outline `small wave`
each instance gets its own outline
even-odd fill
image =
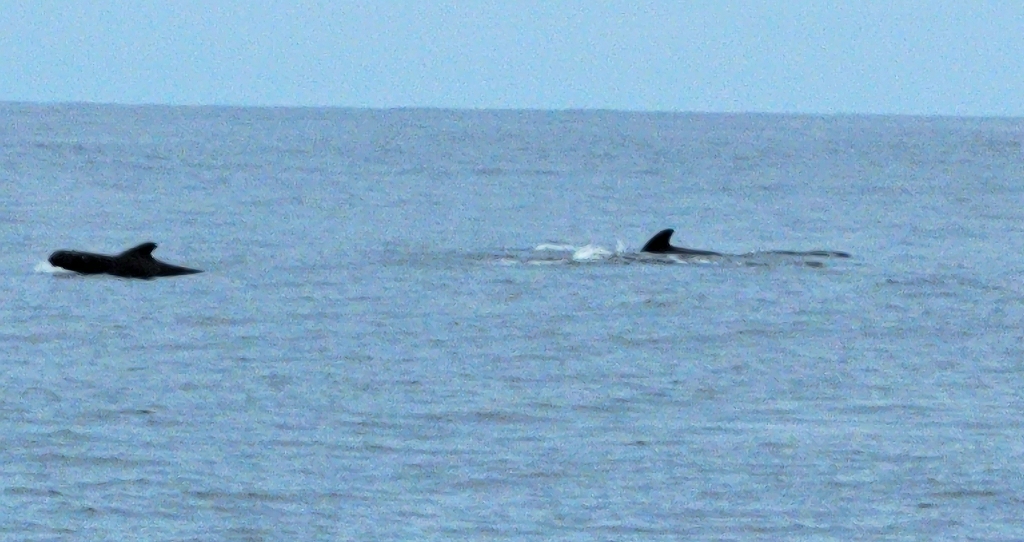
[[[692,264],[705,265],[720,263],[724,260],[723,259],[713,260],[706,257],[701,257],[685,256],[670,254],[667,259],[677,264],[694,265]]]
[[[536,251],[552,251],[569,252],[573,252],[577,250],[576,246],[565,244],[560,244],[547,243],[536,246],[534,249]]]

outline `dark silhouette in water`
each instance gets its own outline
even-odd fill
[[[156,243],[147,242],[116,255],[107,255],[75,251],[58,250],[51,255],[48,260],[51,265],[83,274],[108,274],[120,277],[145,279],[201,273],[203,271],[164,263],[152,257],[152,253],[157,247]]]
[[[670,239],[675,230],[665,229],[654,235],[642,248],[641,252],[660,254],[672,254],[684,256],[726,256],[726,254],[710,251],[671,246]],[[848,252],[816,250],[814,251],[768,251],[761,254],[774,254],[785,255],[847,258],[851,256]]]

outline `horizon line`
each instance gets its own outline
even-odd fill
[[[55,107],[68,106],[118,107],[129,108],[238,109],[271,110],[291,110],[314,109],[375,111],[426,111],[481,112],[586,113],[602,113],[704,115],[741,115],[795,117],[880,117],[1011,120],[1024,119],[1024,115],[927,113],[864,112],[860,111],[826,111],[730,110],[703,110],[619,108],[609,107],[509,107],[410,105],[385,106],[377,105],[335,105],[202,103],[118,102],[79,100],[53,100],[33,101],[0,99],[0,105]]]

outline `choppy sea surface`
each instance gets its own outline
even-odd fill
[[[1020,540],[1024,530],[1024,119],[682,114],[609,112],[286,109],[6,104],[0,104],[0,510],[3,540]],[[206,272],[149,281],[55,273],[45,260],[57,248],[116,253],[148,240],[159,244],[155,257]],[[676,228],[675,244],[739,255],[693,259],[643,256],[638,249],[662,228]],[[849,251],[850,259],[771,255],[767,250]]]

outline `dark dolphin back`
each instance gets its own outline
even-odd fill
[[[671,245],[670,239],[674,232],[674,229],[665,229],[654,235],[644,246],[641,250],[641,252],[664,254],[673,254],[697,256],[722,256],[717,252],[679,247]]]
[[[174,265],[156,260],[153,260],[160,266],[154,276],[160,277],[175,276],[201,273],[204,272],[201,270]]]
[[[146,242],[122,252],[118,257],[123,257],[153,258],[152,253],[157,247],[157,244],[153,242]]]
[[[641,252],[657,253],[665,253],[670,252],[673,248],[670,243],[670,239],[674,232],[674,229],[665,229],[656,234],[645,244],[641,250]]]
[[[774,250],[776,251],[768,251],[768,253],[773,254],[799,256],[813,256],[820,257],[843,258],[851,258],[851,253],[840,251],[822,250],[798,251]]]
[[[129,278],[148,278],[174,276],[200,273],[203,271],[170,264],[157,260],[152,256],[152,252],[157,248],[157,244],[152,242],[146,242],[125,251],[116,257],[111,274]]]
[[[654,235],[642,248],[641,252],[660,254],[675,254],[685,256],[726,256],[717,252],[679,247],[671,245],[670,239],[674,232],[674,229],[665,229]],[[845,252],[824,250],[800,251],[793,251],[777,250],[746,254],[747,256],[757,254],[771,254],[797,256],[808,256],[842,258],[849,258],[850,254]]]

